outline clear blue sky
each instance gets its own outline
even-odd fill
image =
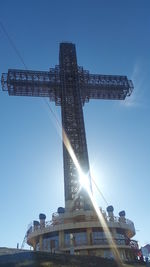
[[[58,63],[59,42],[64,41],[70,41],[76,44],[78,64],[82,65],[92,73],[127,75],[134,83],[135,89],[132,96],[124,102],[118,101],[90,101],[84,108],[86,131],[90,163],[96,180],[108,203],[113,205],[117,216],[120,210],[125,210],[127,218],[133,220],[138,231],[135,237],[141,245],[150,242],[150,202],[149,198],[150,190],[150,62],[150,1],[143,0],[114,0],[107,1],[97,0],[72,0],[38,1],[0,0],[0,19],[20,53],[29,69],[38,70],[46,70]],[[0,214],[0,246],[16,247],[17,242],[22,243],[28,224],[33,220],[38,218],[39,213],[44,212],[47,216],[47,220],[51,220],[51,214],[56,211],[58,206],[64,206],[62,147],[61,140],[56,130],[52,116],[41,98],[9,97],[7,93],[0,91]],[[0,73],[7,72],[8,68],[25,69],[1,28],[0,29]],[[95,196],[100,206],[105,209],[106,205],[95,191]],[[51,107],[60,117],[60,108],[51,103]]]

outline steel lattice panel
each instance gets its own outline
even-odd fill
[[[78,71],[77,64],[75,47],[69,44],[67,46],[62,44],[60,48],[60,76],[62,87],[61,112],[62,110],[62,124],[68,137],[74,152],[85,173],[88,173],[89,169],[89,165],[87,149],[84,121],[83,116],[82,103],[79,84]],[[78,173],[74,164],[65,146],[63,150],[64,160],[64,168],[65,190],[65,200],[72,200],[74,199],[79,188],[79,180]]]

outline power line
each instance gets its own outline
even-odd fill
[[[104,195],[100,190],[94,179],[91,177],[92,181],[94,184],[101,197],[102,197],[107,206],[109,205],[105,197],[104,196]]]
[[[27,67],[19,51],[11,38],[6,29],[4,26],[4,25],[0,20],[0,25],[2,29],[2,30],[7,38],[10,44],[14,50],[17,55],[27,71]]]
[[[1,21],[0,20],[0,25],[9,42],[12,47],[17,55],[24,66],[26,70],[28,69],[24,61],[24,60],[16,46],[9,35],[6,29]],[[47,102],[45,98],[43,99],[45,103],[48,107],[55,120],[56,121],[58,126],[61,128],[61,124],[56,116],[56,115],[52,109],[50,105],[51,104]],[[91,178],[97,190],[103,199],[106,204],[108,205],[108,203],[102,192],[100,190],[98,186],[92,177]]]

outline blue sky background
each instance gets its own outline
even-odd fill
[[[127,75],[134,83],[135,89],[131,97],[124,101],[90,101],[84,108],[85,121],[89,156],[92,172],[98,185],[108,202],[114,206],[116,216],[120,210],[125,210],[127,218],[133,220],[138,231],[135,237],[141,245],[150,242],[150,232],[149,228],[150,214],[150,119],[150,1],[143,0],[109,0],[85,0],[81,1],[66,0],[62,1],[34,0],[26,1],[12,0],[0,0],[0,20],[19,51],[29,69],[38,70],[46,70],[58,64],[59,42],[64,41],[70,41],[76,44],[78,64],[82,65],[92,73]],[[50,112],[42,99],[25,97],[9,97],[7,93],[0,90],[0,246],[16,247],[17,242],[21,245],[28,225],[31,221],[38,218],[40,212],[46,213],[47,220],[51,220],[51,214],[56,211],[58,206],[64,206],[62,145]],[[23,65],[8,40],[1,27],[0,29],[0,73],[7,72],[8,68],[24,69]],[[95,196],[100,206],[105,209],[106,205],[95,190]],[[51,106],[60,118],[60,108],[51,103]]]

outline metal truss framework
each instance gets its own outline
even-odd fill
[[[108,75],[90,74],[88,71],[77,65],[77,62],[75,45],[71,43],[60,43],[59,64],[47,71],[19,70],[13,69],[9,69],[7,73],[2,74],[1,82],[3,91],[8,91],[9,95],[14,96],[24,96],[45,97],[49,97],[50,101],[54,101],[56,105],[61,106],[62,121],[62,125],[68,137],[77,158],[83,171],[84,172],[89,174],[89,182],[91,185],[89,170],[89,163],[87,147],[83,113],[83,105],[91,99],[123,100],[132,93],[133,87],[132,81],[125,76],[113,75]],[[79,189],[79,179],[77,170],[65,146],[63,144],[64,175],[65,189],[65,204],[68,201],[74,202],[74,208],[77,209],[87,208],[87,198],[85,192],[81,191],[77,198],[76,195]]]

